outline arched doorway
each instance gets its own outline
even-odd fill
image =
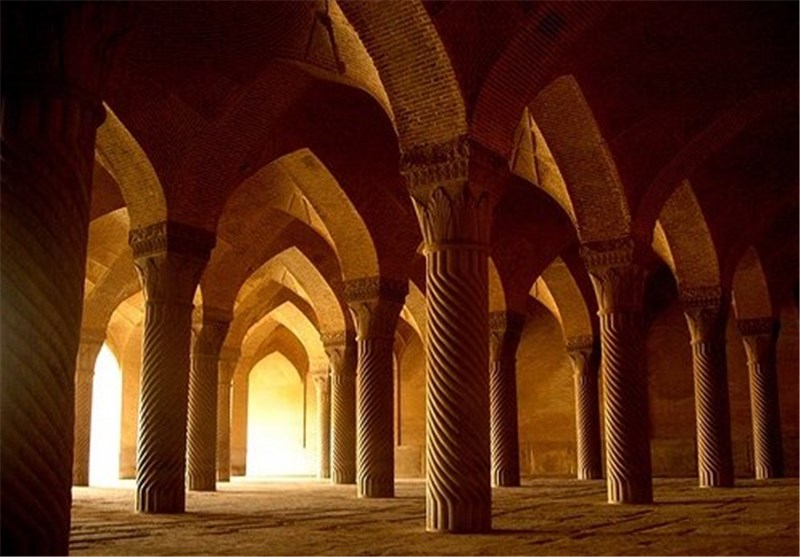
[[[121,422],[122,378],[120,367],[114,355],[105,343],[97,357],[93,382],[92,413],[90,440],[89,485],[112,485],[118,481],[119,475],[120,427]]]

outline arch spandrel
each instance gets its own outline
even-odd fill
[[[546,282],[540,276],[532,285],[529,293],[531,297],[540,302],[543,306],[547,308],[552,315],[556,318],[563,331],[564,327],[563,317],[552,293]]]

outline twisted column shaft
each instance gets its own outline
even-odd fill
[[[354,319],[357,335],[359,396],[357,402],[357,432],[356,447],[358,496],[363,497],[394,497],[393,396],[393,348],[396,325],[407,290],[407,283],[378,278],[351,281],[345,284],[345,294]]]
[[[652,503],[651,460],[649,438],[647,377],[644,361],[643,319],[641,314],[644,285],[643,270],[633,262],[633,243],[629,240],[620,240],[605,245],[583,246],[582,251],[598,301],[601,336],[601,367],[604,380],[605,406],[605,429],[608,502],[613,503]]]
[[[315,389],[317,409],[318,427],[318,467],[317,474],[319,478],[325,479],[331,477],[330,454],[331,456],[331,412],[330,379],[328,371],[326,369],[324,372],[313,375]]]
[[[513,312],[497,312],[489,315],[491,364],[490,369],[490,429],[492,486],[500,486],[511,487],[520,485],[518,420],[516,377],[516,351],[519,344],[523,323],[523,316]]]
[[[576,443],[577,469],[577,478],[583,480],[597,479],[602,478],[599,401],[598,389],[597,360],[593,355],[594,345],[594,340],[591,336],[567,338],[567,349],[573,369],[573,377],[575,397]]]
[[[78,352],[75,377],[75,414],[74,437],[73,472],[73,486],[89,486],[89,479],[90,443],[91,433],[93,383],[95,364],[104,340],[105,332],[82,332]]]
[[[697,431],[697,459],[699,487],[733,487],[734,480],[730,427],[730,416],[725,345],[725,330],[727,319],[728,298],[723,297],[720,288],[687,291],[682,294],[686,319],[690,330],[692,347]]]
[[[356,484],[356,461],[355,457],[356,439],[356,400],[355,391],[357,351],[354,335],[348,331],[329,335],[323,338],[323,343],[330,362],[331,414],[331,479],[333,484]]]
[[[75,398],[75,369],[81,322],[96,128],[105,116],[100,100],[111,57],[109,37],[118,31],[110,17],[116,10],[102,11],[98,5],[21,3],[2,6],[2,91],[0,199],[0,334],[3,346],[0,355],[0,517],[0,553],[6,555],[67,554],[70,524]]]
[[[132,231],[130,240],[145,295],[146,303],[137,451],[137,464],[135,508],[137,512],[160,513],[184,512],[185,508],[185,489],[188,397],[193,297],[214,238],[207,232],[167,222]]]
[[[212,491],[216,490],[217,406],[220,351],[232,317],[224,312],[214,311],[204,308],[203,324],[195,343],[189,382],[188,426],[187,439],[187,488],[196,491]],[[209,316],[209,313],[220,313],[219,317]]]
[[[230,482],[231,472],[231,393],[233,375],[238,361],[238,352],[234,355],[228,354],[223,349],[223,355],[219,363],[219,369],[217,403],[217,430],[216,434],[217,442],[217,481]]]
[[[488,237],[490,220],[489,197],[480,180],[469,180],[470,166],[479,171],[478,157],[472,165],[470,144],[466,137],[459,137],[450,142],[417,147],[404,153],[401,164],[411,195],[423,237],[426,260],[427,339],[426,368],[426,528],[430,531],[465,532],[483,532],[491,529],[491,483],[488,327]]]
[[[738,323],[747,355],[749,375],[753,437],[753,450],[756,479],[766,479],[783,477],[783,461],[779,401],[775,356],[778,325],[778,321],[770,318],[743,320]]]

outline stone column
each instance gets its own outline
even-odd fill
[[[357,356],[357,350],[354,333],[350,330],[323,335],[322,339],[330,364],[331,404],[331,479],[333,484],[356,484],[355,450],[356,444],[356,395],[355,391]]]
[[[233,375],[237,365],[239,356],[239,350],[223,348],[219,363],[217,403],[217,481],[228,482],[231,476],[231,393]]]
[[[187,448],[187,488],[194,491],[212,491],[216,490],[217,464],[217,409],[219,376],[218,367],[222,345],[229,328],[232,317],[228,312],[203,308],[203,323],[193,347],[193,355],[189,383],[189,394]]]
[[[93,379],[96,360],[105,339],[105,331],[81,331],[75,375],[75,414],[74,437],[73,474],[73,486],[89,486],[89,480],[90,440],[91,434]]]
[[[510,312],[493,312],[489,317],[490,339],[490,413],[491,417],[490,424],[492,486],[520,486],[518,418],[516,374],[516,353],[525,319],[521,314]]]
[[[231,476],[245,476],[247,463],[248,398],[249,394],[249,373],[254,364],[251,357],[241,355],[237,370],[241,370],[241,373],[234,373],[231,395],[232,404],[231,419]]]
[[[466,138],[459,138],[448,144],[425,146],[403,154],[403,169],[422,232],[426,262],[427,337],[426,412],[427,437],[426,442],[426,528],[430,531],[463,532],[483,532],[491,529],[490,432],[488,328],[488,244],[490,209],[488,194],[478,183],[468,182],[469,146]]]
[[[185,511],[185,488],[188,394],[193,297],[215,239],[213,233],[172,222],[164,222],[130,231],[130,241],[145,296],[145,318],[137,448],[136,512],[172,513]]]
[[[598,380],[597,358],[594,353],[594,338],[590,336],[576,336],[568,338],[566,346],[573,370],[575,398],[577,478],[582,480],[602,479]]]
[[[680,293],[690,333],[692,350],[697,432],[697,462],[699,487],[730,487],[734,484],[733,461],[731,441],[731,424],[728,392],[727,359],[725,347],[725,332],[730,301],[728,296],[723,296],[721,288],[693,288]]]
[[[331,468],[330,464],[331,448],[331,407],[330,384],[330,376],[327,368],[323,371],[319,371],[311,374],[314,382],[316,401],[318,424],[317,430],[318,438],[318,464],[317,477],[323,479],[331,478]]]
[[[753,448],[756,480],[783,477],[782,443],[776,366],[776,344],[780,322],[772,318],[760,318],[758,319],[741,319],[738,323],[747,355],[750,384],[751,412],[753,431]]]
[[[647,377],[644,356],[644,328],[642,314],[644,286],[644,271],[634,260],[634,242],[628,238],[614,241],[584,245],[580,250],[592,281],[598,302],[601,336],[601,365],[605,396],[605,430],[608,501],[612,503],[652,503],[651,456],[649,438]]]
[[[3,346],[0,355],[0,527],[0,553],[6,555],[67,554],[70,524],[75,398],[75,370],[81,323],[96,128],[105,119],[101,101],[112,54],[111,46],[120,30],[115,18],[120,7],[94,3],[11,3],[2,7],[2,91],[0,199],[0,304],[0,334]]]
[[[358,368],[359,394],[357,404],[357,436],[356,445],[358,497],[394,497],[393,400],[393,345],[397,321],[408,287],[406,282],[374,277],[349,281],[344,284],[345,294],[356,327],[358,351]]]

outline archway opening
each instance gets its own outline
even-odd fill
[[[122,393],[122,376],[119,364],[107,344],[103,344],[97,358],[94,370],[90,440],[89,484],[95,486],[116,484],[119,477],[119,463]]]
[[[307,437],[306,410],[309,403],[306,386],[292,363],[280,353],[273,353],[261,360],[250,372],[248,385],[247,456],[247,476],[286,476],[313,475],[314,464]]]

